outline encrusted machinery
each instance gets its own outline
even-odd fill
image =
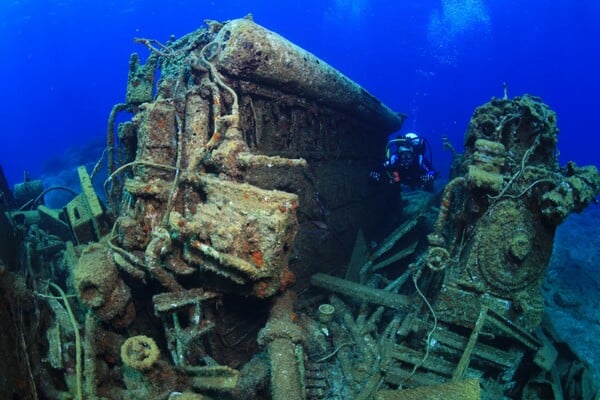
[[[430,248],[425,263],[433,271],[445,271],[444,286],[436,305],[440,318],[469,326],[477,317],[483,294],[489,297],[489,306],[506,318],[530,330],[539,325],[543,314],[543,301],[541,295],[541,284],[551,255],[555,230],[569,213],[582,211],[595,197],[600,189],[600,176],[594,166],[579,168],[572,161],[561,169],[558,164],[556,147],[557,139],[556,114],[537,98],[528,95],[511,99],[496,99],[480,107],[475,111],[465,136],[465,152],[456,177],[446,186],[442,197],[440,213],[433,233],[429,236]],[[469,303],[471,307],[457,311],[457,304]]]
[[[263,298],[271,296],[291,282],[294,273],[303,277],[321,265],[324,257],[339,265],[367,211],[366,206],[358,202],[364,171],[380,151],[370,137],[399,129],[402,119],[357,85],[314,56],[246,18],[221,24],[210,20],[208,27],[164,46],[146,39],[137,39],[152,51],[147,63],[141,66],[136,55],[131,59],[127,103],[116,106],[109,122],[110,198],[117,220],[108,243],[124,269],[157,281],[167,290],[176,291],[185,287],[180,278],[200,271],[204,283],[227,292],[244,293]],[[114,148],[112,126],[116,113],[121,110],[133,111],[135,118],[119,127],[120,149]],[[161,78],[157,85],[153,82],[156,67],[161,70]],[[120,167],[116,165],[116,153],[120,153]]]
[[[316,57],[253,22],[249,17],[222,23],[207,21],[207,27],[164,45],[149,39],[135,39],[151,51],[144,65],[135,54],[131,59],[126,102],[115,106],[110,114],[107,135],[109,176],[105,186],[113,227],[103,240],[77,251],[79,258],[73,265],[73,283],[81,302],[91,310],[97,323],[89,323],[89,352],[115,357],[115,342],[105,340],[124,330],[139,339],[123,350],[128,360],[122,368],[126,390],[112,390],[112,396],[164,396],[167,387],[193,388],[197,392],[222,398],[252,398],[257,390],[270,392],[271,397],[279,400],[290,393],[280,380],[294,375],[293,396],[304,399],[303,345],[311,339],[296,322],[290,292],[275,303],[269,321],[255,341],[262,323],[266,321],[269,298],[279,295],[299,276],[306,287],[309,275],[331,264],[342,265],[358,229],[368,217],[368,206],[360,201],[367,171],[379,155],[381,142],[372,140],[400,128],[403,119],[353,82]],[[107,395],[110,385],[94,384],[105,380],[106,361],[97,361],[86,377],[89,393]],[[259,344],[271,359],[255,358],[241,371],[230,368],[249,360]],[[134,113],[132,120],[119,125],[115,136],[115,119],[122,110]],[[241,315],[245,303],[253,303],[262,311]],[[254,370],[271,368],[271,385]],[[233,332],[235,337],[236,348],[225,339]],[[167,375],[154,386],[150,383],[161,374]],[[153,307],[153,319],[143,314]],[[240,326],[249,331],[237,333]],[[247,348],[239,352],[240,342]]]

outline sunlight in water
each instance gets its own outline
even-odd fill
[[[431,14],[428,26],[428,39],[431,51],[440,64],[450,65],[454,65],[458,54],[459,41],[471,34],[483,32],[487,32],[490,27],[490,20],[488,11],[482,0],[442,0],[441,9],[434,9]]]
[[[333,13],[340,19],[350,19],[355,21],[360,19],[367,12],[368,6],[368,0],[334,0],[334,6]]]

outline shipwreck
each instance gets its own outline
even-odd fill
[[[365,180],[370,167],[379,161],[386,135],[400,129],[405,118],[326,63],[248,18],[223,22],[207,21],[205,27],[168,43],[136,38],[151,53],[145,62],[131,55],[125,102],[115,105],[108,119],[104,163],[91,171],[79,167],[80,193],[60,210],[43,205],[45,191],[39,181],[28,181],[11,191],[5,180],[0,181],[1,228],[0,311],[3,384],[0,389],[3,398],[38,399],[370,399],[457,398],[592,399],[599,393],[588,366],[554,332],[544,310],[540,289],[550,256],[556,227],[571,213],[581,211],[600,193],[600,175],[594,166],[558,165],[556,114],[538,98],[529,95],[493,100],[476,109],[464,137],[464,154],[455,153],[450,180],[438,194],[405,193],[394,225],[381,210],[391,207],[384,189],[370,190]],[[94,187],[103,166],[107,172],[102,194]],[[122,111],[133,115],[127,122],[115,123]],[[367,244],[372,237],[382,238],[376,247]]]

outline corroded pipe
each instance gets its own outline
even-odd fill
[[[276,400],[302,400],[306,398],[304,381],[303,348],[302,344],[304,337],[300,328],[293,320],[294,312],[294,306],[296,297],[293,292],[287,291],[278,298],[272,307],[270,317],[265,327],[261,330],[258,340],[262,346],[266,346],[271,366],[271,399]]]

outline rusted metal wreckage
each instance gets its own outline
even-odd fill
[[[531,399],[594,398],[597,392],[587,367],[554,335],[545,317],[539,288],[551,253],[555,228],[571,211],[581,211],[600,191],[600,177],[595,167],[557,166],[555,114],[536,97],[493,100],[475,111],[465,137],[465,154],[456,154],[451,180],[439,197],[420,192],[404,195],[402,220],[375,249],[366,244],[389,219],[384,188],[368,193],[364,176],[379,157],[387,133],[400,129],[403,118],[321,60],[246,18],[220,23],[207,21],[207,27],[168,43],[136,39],[151,50],[145,65],[134,54],[131,59],[126,100],[111,111],[107,135],[108,167],[106,209],[98,199],[85,168],[78,169],[82,192],[61,211],[42,206],[25,211],[44,197],[39,189],[29,203],[16,205],[3,184],[3,235],[12,231],[13,248],[3,248],[2,294],[12,296],[0,317],[11,333],[0,341],[4,351],[12,346],[18,350],[0,365],[17,383],[2,390],[6,399],[18,392],[25,398],[188,399],[301,399],[524,398]],[[116,115],[125,110],[134,117],[115,128]]]

